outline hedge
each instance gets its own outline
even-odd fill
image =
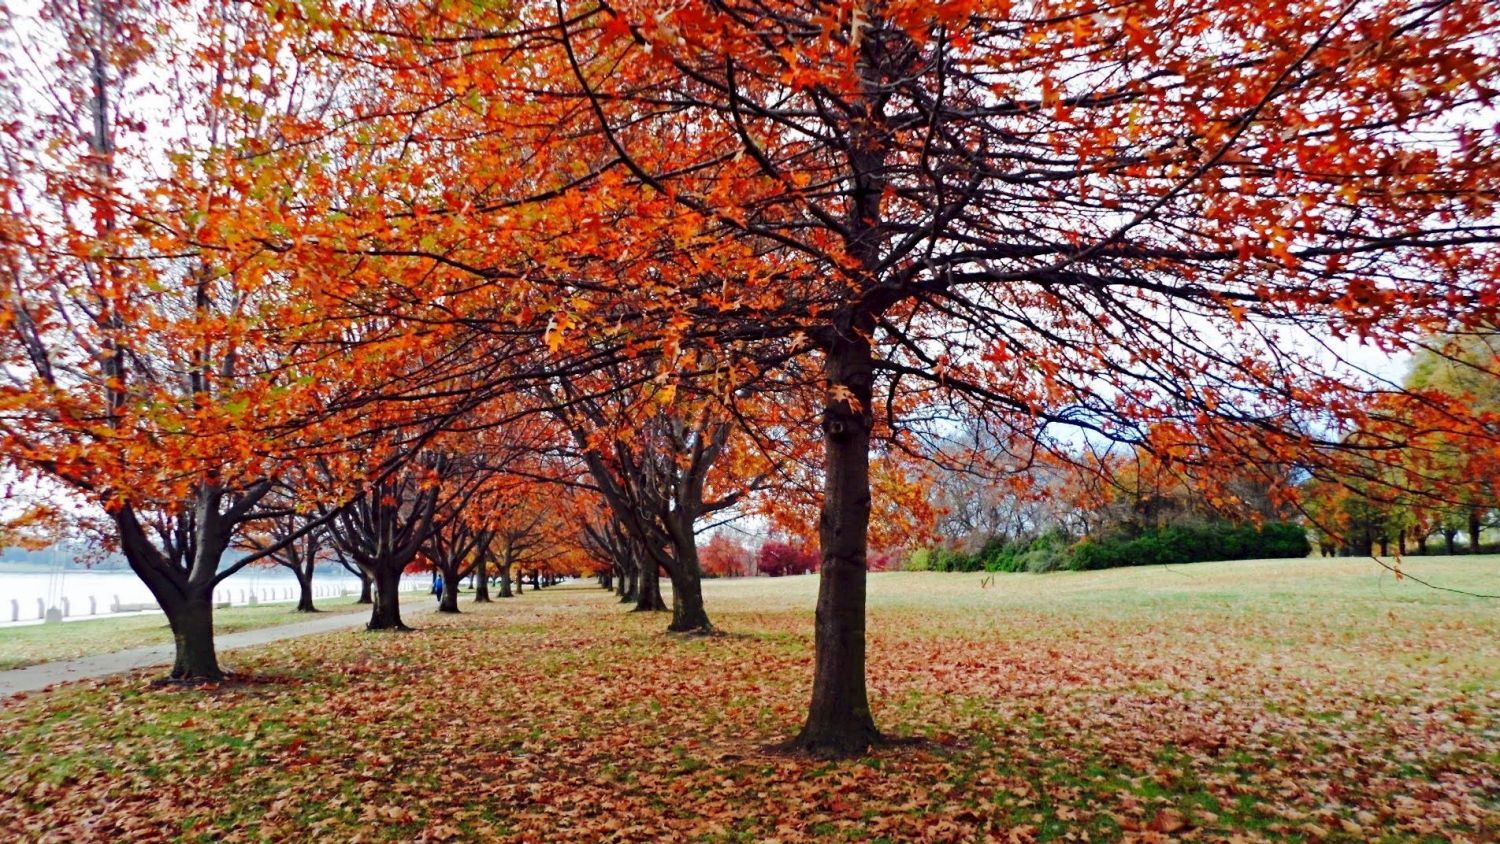
[[[1063,569],[1086,570],[1145,565],[1180,564],[1205,561],[1292,557],[1306,557],[1312,550],[1304,528],[1290,523],[1272,522],[1259,527],[1249,524],[1212,523],[1192,526],[1178,525],[1146,530],[1134,536],[1117,535],[1076,540],[1058,528],[1034,537],[1009,541],[995,536],[974,553],[941,547],[920,550],[909,558],[906,568],[913,571],[966,572],[1043,572]]]

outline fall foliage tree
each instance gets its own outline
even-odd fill
[[[701,550],[702,565],[705,576],[712,577],[743,577],[752,576],[756,573],[755,556],[744,544],[721,531],[713,534],[703,546]]]
[[[661,509],[663,476],[699,486],[695,470],[734,428],[759,444],[779,439],[821,485],[815,667],[807,720],[789,747],[840,756],[881,741],[865,688],[865,587],[876,493],[918,500],[920,476],[879,463],[941,427],[979,418],[1021,465],[1036,446],[1060,455],[1068,435],[1126,444],[1209,490],[1251,460],[1357,473],[1390,485],[1412,441],[1493,449],[1493,428],[1470,407],[1371,400],[1386,391],[1325,347],[1330,337],[1404,351],[1428,338],[1497,324],[1495,186],[1500,167],[1486,106],[1496,89],[1496,9],[1478,0],[1311,0],[1296,4],[975,0],[678,3],[665,0],[442,5],[385,0],[356,8],[316,2],[248,8],[233,49],[208,49],[243,89],[210,100],[245,122],[238,147],[161,183],[164,206],[208,209],[174,224],[133,196],[139,227],[120,225],[115,143],[94,124],[62,133],[79,150],[60,163],[36,159],[10,131],[5,252],[11,277],[5,360],[11,384],[6,450],[131,514],[121,490],[183,516],[190,500],[208,551],[256,506],[272,449],[261,432],[296,430],[299,447],[337,452],[352,428],[451,430],[490,403],[519,402],[482,423],[620,398],[626,411],[572,430],[634,556],[667,566],[685,626],[704,628],[688,509]],[[342,549],[385,578],[429,530],[436,499],[430,467],[335,473],[367,488],[334,521]],[[182,294],[157,322],[189,327],[152,347],[209,388],[129,394],[148,343],[126,343],[124,302],[152,301],[160,285]],[[133,467],[165,442],[176,445],[177,486],[113,471],[123,441]],[[58,214],[42,222],[19,172],[55,173]],[[267,99],[290,68],[323,105],[313,113]],[[53,367],[46,342],[82,324],[69,368]],[[234,378],[246,336],[263,342],[257,379]],[[245,324],[240,289],[263,292],[273,307]],[[102,102],[104,85],[75,82],[67,102]],[[637,448],[624,417],[667,446]],[[360,419],[308,431],[329,410]],[[52,289],[85,297],[54,314]],[[341,372],[329,367],[333,349],[361,361]],[[70,53],[79,73],[104,54]],[[211,579],[207,561],[192,579],[196,596]]]
[[[380,477],[355,499],[333,511],[327,520],[330,538],[344,556],[360,567],[373,583],[373,600],[371,618],[367,626],[371,630],[408,630],[400,616],[399,597],[400,576],[417,556],[432,532],[434,519],[443,501],[441,485],[430,467],[413,464],[402,470]]]
[[[760,573],[773,577],[807,574],[818,571],[819,559],[815,552],[804,545],[773,539],[762,544],[756,555],[756,568]]]
[[[271,342],[279,331],[296,331],[291,299],[263,256],[237,252],[236,219],[266,205],[260,174],[240,153],[274,133],[278,120],[292,120],[310,104],[299,96],[281,97],[297,63],[269,59],[279,41],[270,22],[255,9],[111,1],[83,4],[43,3],[36,17],[6,16],[8,46],[0,63],[0,95],[12,116],[0,131],[0,273],[6,290],[0,300],[0,454],[19,472],[44,475],[104,508],[114,529],[112,540],[167,614],[176,642],[173,680],[219,679],[212,633],[212,593],[218,582],[273,550],[266,547],[224,567],[223,554],[247,523],[277,513],[265,500],[285,453],[272,430],[293,416],[312,419],[306,389],[328,363],[303,348]]]
[[[1136,443],[1158,422],[1176,422],[1310,462],[1336,462],[1351,446],[1336,434],[1365,422],[1367,383],[1309,349],[1330,335],[1404,349],[1423,333],[1494,321],[1493,142],[1479,114],[1494,89],[1493,10],[1484,2],[1316,2],[1298,5],[1045,2],[726,3],[677,5],[643,0],[605,5],[542,4],[437,16],[391,4],[349,28],[437,123],[442,106],[471,96],[480,108],[449,107],[453,122],[503,137],[541,161],[579,161],[548,181],[529,168],[506,181],[514,203],[529,195],[528,213],[468,211],[538,247],[537,274],[568,307],[550,320],[557,351],[583,336],[661,350],[714,341],[721,354],[814,354],[822,361],[824,464],[816,670],[808,720],[794,745],[821,753],[857,753],[880,738],[865,695],[863,605],[870,495],[869,454],[881,394],[919,389],[960,416],[985,416],[1025,439],[1062,425]],[[492,278],[506,263],[458,235],[468,224],[433,229],[429,258]],[[443,67],[425,77],[404,69]]]
[[[266,551],[268,560],[273,564],[288,569],[298,582],[298,612],[317,612],[313,599],[312,581],[317,565],[328,557],[327,539],[322,529],[304,529],[309,516],[298,514],[290,507],[282,512],[262,518],[245,530],[237,545],[252,552]]]

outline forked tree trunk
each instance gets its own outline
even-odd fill
[[[120,533],[120,549],[131,568],[151,592],[171,628],[175,653],[168,679],[175,681],[219,681],[224,678],[213,643],[213,579],[205,576],[195,582],[190,573],[177,574],[150,544],[135,517],[135,512],[126,506],[114,519]],[[215,537],[222,537],[216,517],[216,501],[207,506],[198,508],[198,559],[193,560],[193,572],[215,571],[224,547]]]
[[[1424,533],[1417,537],[1417,545],[1418,553],[1424,556],[1428,554],[1428,536]]]
[[[212,588],[204,590],[196,590],[184,596],[158,597],[158,602],[167,616],[174,640],[175,656],[169,678],[173,680],[222,680],[224,675],[217,661],[214,642]]]
[[[825,408],[824,431],[826,461],[824,498],[820,522],[821,570],[815,621],[815,673],[808,717],[801,731],[787,746],[825,756],[859,755],[882,739],[869,709],[865,671],[865,626],[867,535],[870,509],[869,449],[873,368],[870,347],[856,332],[848,332],[829,350],[824,370],[831,388],[847,388],[858,408],[832,393]]]
[[[374,597],[371,619],[367,626],[368,630],[396,630],[403,631],[411,629],[403,623],[400,615],[399,594],[400,571],[382,571],[374,572]]]

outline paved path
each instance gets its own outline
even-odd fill
[[[0,672],[0,703],[14,694],[38,691],[54,684],[101,678],[158,665],[168,665],[174,660],[174,645],[168,644],[147,646],[70,660],[49,662]],[[257,646],[285,639],[319,634],[361,626],[369,620],[369,612],[350,612],[316,618],[307,621],[216,636],[216,648],[221,655],[230,650]],[[435,608],[430,601],[415,601],[402,605],[402,616],[407,619],[431,613]]]

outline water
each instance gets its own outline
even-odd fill
[[[49,573],[25,573],[0,571],[0,625],[39,622],[49,606],[63,611],[67,619],[126,614],[145,610],[159,611],[149,590],[135,574],[127,570],[96,571],[60,569]],[[219,584],[215,591],[215,602],[239,606],[248,605],[253,595],[256,603],[294,602],[298,596],[296,579],[288,570],[247,567]],[[343,569],[320,570],[313,577],[314,599],[358,595],[360,587],[359,579]],[[430,574],[416,574],[403,578],[402,590],[421,589],[430,581]]]

